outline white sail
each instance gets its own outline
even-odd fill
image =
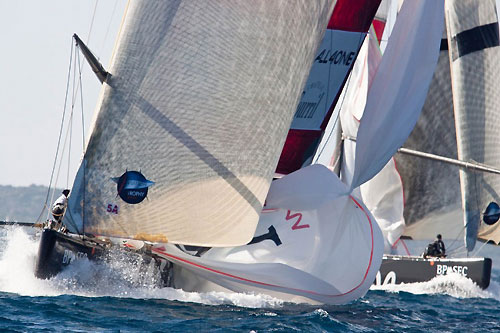
[[[472,161],[491,166],[500,166],[500,147],[496,139],[500,130],[500,96],[496,90],[500,85],[500,74],[499,57],[500,53],[498,20],[494,0],[446,0],[446,18],[450,48],[451,74],[457,137],[458,159]],[[500,202],[500,179],[497,175],[460,170],[460,177],[464,218],[466,247],[470,251],[474,248],[479,229],[481,229],[481,235],[487,239],[500,240],[500,233],[495,227],[480,226],[482,215],[490,202]]]
[[[443,2],[435,2],[410,2],[403,6],[400,23],[396,22],[396,27],[388,46],[387,52],[374,76],[374,84],[368,90],[368,81],[362,82],[368,92],[368,99],[364,98],[362,89],[354,90],[353,105],[361,104],[361,125],[358,132],[355,123],[352,128],[358,139],[354,152],[350,153],[348,159],[356,158],[354,165],[354,183],[347,185],[341,182],[339,178],[322,166],[314,165],[298,171],[275,181],[267,197],[267,206],[276,209],[276,214],[283,219],[285,213],[300,211],[302,218],[301,222],[311,226],[311,232],[322,227],[325,234],[331,234],[342,249],[340,258],[336,257],[337,252],[332,251],[331,260],[349,261],[350,265],[343,270],[344,277],[338,277],[332,270],[327,274],[334,279],[323,278],[323,282],[332,281],[328,284],[314,282],[306,290],[315,296],[310,298],[325,301],[326,295],[342,295],[345,299],[350,290],[357,290],[362,295],[366,290],[366,279],[373,281],[384,247],[384,240],[379,227],[366,221],[375,221],[364,204],[351,193],[362,183],[373,177],[390,159],[392,155],[412,129],[404,121],[417,118],[426,95],[426,91],[431,79],[437,59],[442,28]],[[313,244],[327,248],[335,245],[324,239],[304,234],[304,242],[308,242],[310,238],[314,240]],[[360,151],[370,153],[369,157],[376,159],[380,166],[361,163],[357,161]],[[377,124],[375,115],[382,117],[377,125],[386,130],[383,136],[377,137],[378,132],[363,124]],[[390,98],[371,95],[386,90],[395,92]],[[356,208],[349,200],[354,200],[361,211],[367,214],[363,217],[359,214],[355,214]],[[376,259],[377,267],[371,267],[365,262],[366,258]],[[296,294],[303,296],[304,289],[299,288],[297,283],[290,282],[294,289],[301,291]],[[416,94],[415,99],[407,98],[409,85]],[[400,53],[397,47],[407,47],[405,42],[410,44],[411,50]],[[424,50],[418,47],[422,40],[428,41],[430,45]],[[299,277],[298,273],[289,272],[288,279]],[[378,205],[380,216],[386,213],[383,206]],[[391,155],[386,157],[383,150],[394,150]],[[416,30],[421,24],[425,24],[428,29]],[[365,280],[359,281],[360,272],[364,272]],[[391,128],[389,124],[396,119],[396,128]],[[279,291],[274,283],[267,288]],[[355,254],[356,260],[350,261],[350,254]],[[417,66],[404,72],[410,64]],[[377,205],[376,200],[372,200],[374,211]],[[323,276],[316,270],[314,276]],[[272,220],[279,225],[279,218]],[[307,257],[315,261],[314,255]],[[324,226],[328,218],[330,223]],[[404,55],[398,58],[397,53]],[[367,100],[365,108],[363,100]],[[399,84],[396,90],[395,83]],[[293,260],[294,256],[287,259]]]
[[[339,111],[340,122],[344,139],[343,144],[343,151],[341,169],[341,177],[343,182],[351,186],[355,165],[356,139],[360,122],[362,118],[366,105],[369,88],[373,83],[373,79],[382,58],[376,37],[372,31],[363,46],[348,83],[341,97],[342,105],[339,105]]]
[[[393,119],[397,117],[385,119],[390,122],[380,127],[395,125],[396,130],[386,132],[374,141],[374,145],[370,147],[375,157],[378,149],[383,149],[383,145],[378,144],[379,140],[385,139],[389,142],[402,142],[390,137],[392,134],[401,135],[408,134],[411,129],[406,126],[417,118],[425,95],[425,90],[421,90],[420,97],[412,101],[402,99],[397,96],[399,93],[406,94],[404,83],[402,89],[396,89],[392,84],[398,81],[391,78],[385,77],[386,82],[379,77],[376,82],[372,82],[373,74],[371,68],[377,68],[380,61],[380,51],[374,45],[367,54],[367,60],[357,76],[351,77],[352,83],[347,88],[345,104],[341,112],[341,124],[345,139],[344,146],[343,163],[341,169],[343,180],[352,187],[356,186],[352,182],[357,165],[358,143],[354,141],[358,134],[359,120],[364,121],[364,112],[369,112],[371,106],[367,100],[371,94],[371,103],[386,98],[386,105],[391,105],[395,108],[391,112],[397,112],[401,115],[406,114],[406,118],[402,117],[398,120],[405,125],[400,127]],[[388,163],[370,180],[362,184],[357,192],[376,219],[384,234],[385,241],[385,251],[389,252],[404,231],[405,225],[403,214],[404,204],[404,198],[401,178],[396,168],[394,160],[390,159]],[[389,41],[389,46],[383,60],[386,66],[396,56],[392,41],[397,39],[402,30],[401,26],[408,21],[408,15],[418,12],[417,8],[407,5],[403,8],[396,24],[394,34]],[[432,37],[430,42],[433,48],[429,54],[435,54],[439,43],[436,39],[439,35],[429,30],[413,40],[417,48],[413,49],[411,56],[419,54],[418,43],[427,37]],[[426,25],[431,24],[439,31],[442,27],[442,21],[434,17],[433,22],[427,22],[426,12],[422,10],[420,19],[413,22],[413,28],[418,29],[422,24]],[[420,70],[426,70],[427,77],[432,73],[434,65],[422,63]],[[388,96],[392,95],[385,93],[386,96],[374,96],[375,93],[383,94],[388,91],[393,91],[394,98],[392,102]],[[388,111],[390,107],[385,110],[379,110],[379,121],[384,118],[383,111]],[[400,102],[409,102],[414,104],[405,105],[397,104],[398,97]],[[392,73],[404,72],[404,70],[395,69]],[[408,110],[405,114],[399,110]],[[397,63],[390,65],[397,68]],[[384,70],[381,64],[380,71]],[[423,82],[421,88],[425,89]],[[402,29],[412,29],[406,27]]]
[[[409,133],[420,112],[427,92],[427,88],[435,66],[442,26],[442,17],[431,16],[427,13],[443,14],[443,3],[426,4],[435,8],[426,7],[423,3],[418,4],[409,2],[404,4],[397,20],[386,51],[371,83],[370,66],[366,66],[363,74],[353,81],[352,93],[346,93],[347,101],[341,117],[342,130],[347,139],[344,143],[343,164],[341,168],[344,181],[353,188],[361,185],[358,193],[375,217],[384,234],[386,242],[386,253],[397,242],[405,227],[403,215],[404,199],[400,176],[396,169],[394,160],[387,156],[383,157],[383,150],[387,148],[387,154],[394,154],[397,144],[401,144]],[[404,40],[415,48],[409,50],[404,59],[394,46],[401,46]],[[367,182],[363,183],[362,172],[379,172]],[[371,57],[372,67],[378,68],[377,52],[372,48]],[[423,39],[427,41],[430,47],[423,51],[419,46]],[[421,26],[426,26],[418,34],[414,34],[411,29],[420,29]],[[369,125],[380,126],[376,133]],[[410,15],[413,19],[412,26],[408,24]],[[364,136],[363,122],[368,135]],[[375,160],[371,165],[367,156]],[[406,90],[412,86],[419,89]],[[357,162],[361,156],[365,161]],[[413,99],[407,97],[410,91]],[[402,73],[410,75],[403,78]],[[423,81],[414,81],[420,77]],[[417,20],[415,13],[420,15]],[[404,66],[414,66],[409,69]],[[419,76],[413,71],[418,71]],[[355,143],[352,138],[357,138]],[[394,92],[388,95],[388,91]]]
[[[407,138],[417,120],[425,100],[430,81],[436,65],[439,52],[439,43],[442,31],[443,1],[408,1],[403,4],[387,47],[374,79],[373,83],[368,95],[366,106],[359,128],[356,147],[355,168],[351,187],[355,188],[368,180],[381,170]],[[428,45],[424,49],[421,45]]]
[[[266,240],[249,245],[232,248],[212,248],[200,257],[194,257],[181,251],[177,247],[165,245],[152,251],[187,270],[190,274],[177,282],[176,286],[188,290],[202,290],[207,280],[231,290],[244,292],[249,290],[270,294],[285,300],[341,304],[357,299],[365,294],[373,282],[381,263],[383,250],[383,238],[374,218],[362,202],[350,195],[343,195],[331,200],[318,200],[318,183],[322,182],[334,192],[345,190],[346,186],[340,181],[336,175],[322,165],[314,165],[302,169],[273,182],[271,193],[277,197],[286,197],[291,191],[300,192],[301,198],[297,203],[302,204],[310,198],[311,206],[306,209],[271,208],[264,211],[255,234]],[[203,281],[194,279],[193,275],[203,277]],[[286,205],[294,205],[289,200]]]
[[[300,3],[259,1],[251,4],[220,1],[206,3],[183,1],[132,1],[126,16],[98,113],[84,159],[74,185],[67,215],[67,224],[94,234],[207,246],[227,246],[244,244],[252,238],[284,140],[315,52],[333,7],[331,1],[323,1]]]

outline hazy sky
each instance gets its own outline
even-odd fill
[[[84,41],[90,40],[88,46],[107,68],[126,4],[127,0],[30,0],[0,0],[0,39],[1,47],[0,72],[0,185],[26,186],[32,184],[48,185],[54,160],[63,110],[71,47],[73,33],[77,33]],[[101,85],[86,63],[83,64],[83,83],[85,128],[87,132],[92,117]],[[82,155],[81,108],[75,109],[73,128],[69,184],[70,187]],[[62,166],[58,183],[59,187],[66,187],[68,155],[66,149],[65,162]],[[95,7],[95,16],[89,40],[89,32]],[[82,64],[85,60],[81,57]]]

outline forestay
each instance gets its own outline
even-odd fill
[[[500,130],[500,96],[497,90],[500,85],[500,67],[499,28],[494,0],[480,0],[455,1],[451,0],[446,2],[446,16],[450,46],[451,73],[457,137],[458,159],[468,161],[472,161],[498,167],[500,163],[500,146],[497,141]],[[499,202],[500,179],[498,175],[460,170],[460,177],[464,218],[466,246],[469,251],[474,248],[477,236],[489,240],[500,241],[500,233],[495,226],[480,225],[482,214],[490,202]]]
[[[112,75],[105,85],[86,153],[74,184],[66,219],[68,226],[93,234],[206,246],[230,246],[244,244],[252,238],[282,147],[310,67],[334,4],[328,0],[300,2],[276,1],[233,2],[229,1],[196,2],[192,1],[148,1],[133,1],[129,7],[109,71]]]

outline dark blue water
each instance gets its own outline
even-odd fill
[[[387,287],[382,290],[370,290],[365,297],[353,303],[341,306],[313,305],[284,303],[268,296],[227,293],[189,293],[169,288],[158,289],[146,276],[139,281],[132,266],[108,267],[83,261],[50,281],[41,281],[33,278],[33,264],[37,246],[36,239],[22,228],[0,230],[0,332],[51,332],[55,331],[98,332],[171,332],[196,331],[243,332],[292,331],[327,332],[335,331],[348,332],[495,332],[500,331],[500,272],[494,268],[492,284],[486,291],[481,290],[467,279],[456,276],[447,276],[425,283]],[[491,247],[489,251],[495,255],[500,249]]]

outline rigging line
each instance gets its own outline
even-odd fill
[[[76,63],[76,59],[79,53],[77,48],[74,49],[75,54],[75,58],[73,60],[75,64],[73,67],[73,81],[72,88],[73,90],[72,95],[71,110],[69,118],[68,126],[65,137],[64,142],[62,147],[61,158],[59,162],[59,166],[55,178],[54,183],[54,187],[52,191],[52,195],[50,201],[50,202],[54,202],[55,194],[59,179],[63,162],[63,157],[65,153],[67,145],[68,137],[71,143],[70,129],[72,132],[72,125],[74,113],[75,98],[76,98],[75,88],[76,72],[77,68]],[[50,215],[49,211],[47,219]],[[69,171],[69,164],[68,169]],[[68,176],[69,178],[69,173]]]
[[[62,166],[63,162],[63,158],[61,158],[58,169],[56,175],[55,179],[54,188],[52,192],[52,196],[50,202],[53,202],[54,200],[55,191],[57,187],[57,184]],[[64,142],[62,148],[61,156],[64,156],[67,145],[66,145],[68,141],[68,138],[70,138],[70,126],[68,126],[66,133]],[[70,122],[72,121],[73,115],[71,112],[70,117]]]
[[[73,76],[73,89],[72,96],[71,109],[69,126],[71,131],[69,144],[68,157],[67,175],[66,180],[66,188],[69,188],[69,179],[71,160],[72,132],[72,128],[74,112],[75,88],[76,66],[76,60],[75,62],[75,66],[73,66],[74,71]],[[78,46],[79,45],[76,45],[75,52],[75,60],[79,53]]]
[[[116,11],[118,0],[115,0],[114,5],[112,11],[112,13],[107,26],[106,32],[104,36],[102,44],[100,49],[103,50],[104,50],[105,46],[113,20]]]
[[[478,171],[490,173],[495,174],[500,174],[500,170],[490,166],[478,163],[472,160],[469,162],[459,159],[455,159],[442,156],[438,155],[401,147],[396,152],[416,157],[429,159],[434,161],[441,162],[461,168],[465,171]]]
[[[80,65],[79,60],[79,51],[77,46],[74,51],[75,52],[75,56],[74,60],[75,64],[73,67],[73,81],[72,88],[73,88],[70,118],[61,155],[62,157],[67,146],[66,144],[69,140],[68,155],[68,163],[67,184],[66,188],[69,188],[68,183],[69,185],[70,161],[71,152],[72,132],[72,127],[74,115],[74,107],[76,103],[77,93],[79,89],[75,83],[76,79],[76,72]],[[60,171],[62,167],[63,159],[61,159],[56,177],[56,184],[58,179],[59,179]],[[71,220],[66,219],[65,223],[70,222],[71,225],[78,231],[75,223]],[[54,187],[54,188],[51,200],[52,203],[54,201],[54,197],[56,185]],[[78,58],[78,63],[76,62]],[[78,86],[81,87],[81,85]]]
[[[82,69],[80,65],[80,54],[79,52],[77,56],[79,67],[78,65],[79,71],[79,77],[78,75],[79,81],[80,100],[81,104],[80,106],[81,108],[81,113],[82,133],[82,152],[84,155],[85,151],[85,132],[84,111],[84,105],[83,92],[82,73]]]
[[[447,250],[446,253],[448,255],[455,255],[457,253],[466,253],[467,251],[465,246],[463,245],[453,248]]]
[[[84,156],[85,152],[85,127],[84,120],[83,97],[83,91],[81,75],[82,73],[82,68],[80,65],[80,54],[78,51],[77,55],[79,72],[79,78],[80,96],[81,104],[82,126],[82,156]],[[83,170],[83,188],[82,209],[82,236],[85,237],[85,221],[84,217],[85,217],[84,211],[85,203],[85,170]],[[82,164],[83,168],[85,168],[85,161],[83,157]],[[75,229],[78,230],[78,228]]]
[[[453,251],[453,245],[457,242],[459,238],[463,233],[467,226],[468,225],[466,225],[461,228],[460,227],[460,231],[451,244],[452,245],[449,245],[450,250],[448,251]],[[465,246],[463,245],[461,245],[454,249],[460,249]]]
[[[99,0],[96,0],[95,3],[94,9],[91,21],[87,38],[86,45],[89,45],[89,43],[93,26],[96,13]]]
[[[87,38],[86,43],[86,45],[89,45],[89,43],[93,27],[94,22],[97,9],[98,4],[98,0],[96,0],[92,17],[91,21]],[[79,65],[80,72],[81,71],[83,70],[83,63]],[[78,85],[77,90],[79,87]],[[77,47],[78,49],[78,44]]]
[[[82,69],[80,67],[81,65],[79,59],[79,54],[80,54],[78,45],[76,45],[75,52],[75,65],[73,69],[74,73],[73,74],[73,89],[72,94],[71,109],[71,113],[73,116],[77,93],[80,88],[80,81],[77,81],[77,66],[80,73]]]
[[[456,251],[452,253],[449,253],[455,257],[460,257],[464,255],[468,255],[468,254],[465,248],[464,249],[463,251]]]
[[[65,140],[63,146],[63,150],[60,156],[63,156],[65,150],[68,137],[70,129],[72,130],[72,124],[74,112],[74,108],[76,96],[76,92],[78,88],[75,84],[76,78],[76,72],[77,68],[76,63],[76,58],[78,55],[78,47],[74,48],[75,56],[75,66],[73,66],[73,71],[72,98],[71,105],[70,120],[68,125],[68,129],[66,133]],[[54,187],[52,194],[51,201],[52,202],[54,201],[55,191],[59,177],[63,159],[61,158],[58,170],[56,175]],[[68,164],[68,173],[67,178],[69,178],[69,161]],[[71,136],[70,139],[71,142]],[[69,154],[70,156],[70,151]]]
[[[52,184],[53,177],[57,161],[60,144],[64,121],[66,110],[69,87],[70,78],[73,55],[73,41],[71,38],[71,48],[69,66],[67,80],[66,90],[63,110],[63,114],[60,127],[58,142],[52,170],[51,175],[44,206],[41,211],[37,219],[38,222],[41,217],[43,212],[47,206],[47,201],[49,197]]]
[[[67,166],[66,183],[66,187],[64,188],[68,189],[69,187],[69,181],[70,169],[71,155],[72,141],[72,137],[73,117],[73,111],[71,114],[69,125],[69,138],[68,157]]]
[[[485,241],[481,247],[475,251],[475,253],[471,256],[477,256],[478,254],[489,241],[494,241],[491,239],[487,239],[489,240]]]

